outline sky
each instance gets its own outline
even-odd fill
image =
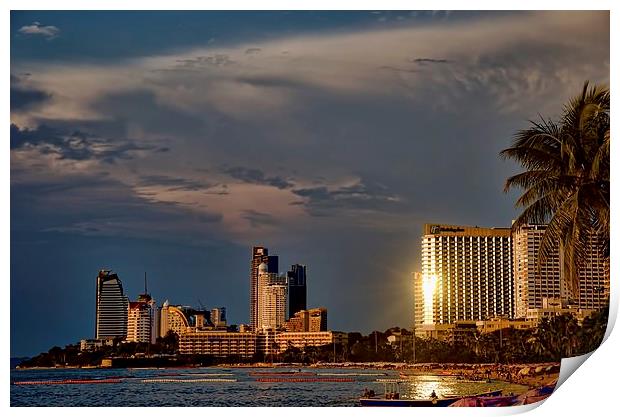
[[[424,223],[507,227],[516,215],[516,193],[503,193],[503,183],[520,168],[497,155],[530,120],[558,117],[566,100],[578,93],[584,81],[609,83],[609,12],[385,12],[12,12],[11,17],[11,120],[10,130],[11,180],[11,356],[28,356],[94,336],[95,278],[100,268],[117,272],[131,300],[143,290],[143,274],[147,272],[149,292],[161,303],[227,308],[230,323],[249,322],[249,270],[252,245],[263,245],[280,257],[280,273],[296,262],[308,265],[308,307],[327,306],[330,329],[367,332],[412,324],[412,272],[419,269],[420,239]]]

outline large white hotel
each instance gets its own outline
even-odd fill
[[[433,224],[425,224],[422,240],[422,271],[416,278],[416,324],[443,324],[466,320],[483,320],[491,316],[514,316],[512,269],[511,234],[509,228],[486,228]]]
[[[425,224],[421,244],[421,272],[414,275],[414,321],[417,330],[430,326],[452,324],[459,322],[488,320],[500,317],[508,318],[535,319],[554,314],[568,311],[583,315],[606,306],[609,294],[609,264],[593,240],[592,248],[579,275],[580,285],[578,290],[568,291],[562,275],[560,252],[557,248],[539,269],[537,263],[537,256],[545,229],[545,225],[527,225],[518,229],[504,228],[487,228],[438,224]]]

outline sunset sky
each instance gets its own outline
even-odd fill
[[[143,273],[147,272],[150,291],[158,303],[227,307],[230,323],[249,322],[249,270],[252,245],[264,245],[280,257],[280,273],[296,262],[308,265],[308,305],[328,307],[328,327],[337,330],[366,332],[396,326],[411,327],[413,313],[411,272],[419,269],[420,237],[424,222],[507,227],[517,213],[513,207],[516,194],[503,194],[503,182],[519,167],[497,156],[510,143],[513,133],[541,115],[556,118],[565,102],[579,91],[584,81],[609,83],[609,12],[11,12],[11,356],[29,355],[94,336],[96,271],[105,267],[118,273],[131,300],[143,290]]]

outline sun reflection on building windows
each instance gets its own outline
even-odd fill
[[[437,277],[434,275],[424,275],[422,278],[423,300],[424,304],[423,311],[424,324],[433,324],[433,300],[435,292],[437,281]]]

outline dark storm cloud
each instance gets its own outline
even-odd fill
[[[400,203],[399,198],[389,192],[385,186],[371,181],[361,181],[357,183],[349,186],[344,186],[331,190],[325,186],[295,189],[291,191],[298,196],[306,198],[305,206],[311,215],[323,216],[329,213],[336,215],[335,209],[354,210],[394,210]]]
[[[59,159],[63,159],[81,161],[94,159],[112,164],[122,159],[133,159],[135,151],[148,151],[158,149],[152,146],[138,145],[130,140],[114,140],[93,136],[81,131],[66,132],[43,125],[34,129],[20,128],[14,124],[10,125],[10,143],[11,149],[15,149],[34,146],[42,153],[55,155]]]
[[[258,87],[279,88],[289,88],[293,89],[298,88],[307,88],[310,86],[305,82],[288,77],[266,76],[240,76],[234,80],[242,84],[246,84]]]
[[[422,65],[427,64],[443,64],[452,62],[452,61],[445,59],[424,58],[416,58],[411,61]]]
[[[225,189],[219,188],[215,190],[212,189],[221,185],[217,183],[210,183],[203,181],[199,181],[192,179],[162,175],[147,175],[142,177],[141,175],[139,185],[142,186],[160,186],[165,187],[170,191],[208,191],[222,195],[229,194]]]
[[[49,100],[52,96],[50,93],[23,85],[22,81],[24,77],[19,77],[15,75],[11,74],[10,79],[10,106],[12,112],[17,112],[29,110]]]
[[[293,187],[294,184],[279,176],[267,176],[262,170],[242,167],[232,167],[230,168],[224,168],[222,171],[234,178],[246,183],[252,184],[267,185],[275,187],[279,189],[285,189]]]
[[[243,211],[243,218],[249,221],[251,227],[255,228],[259,228],[263,226],[274,226],[279,224],[278,220],[273,216],[269,214],[250,209]]]
[[[93,108],[103,113],[116,124],[126,129],[130,123],[140,126],[146,132],[161,135],[175,136],[182,132],[200,132],[205,126],[205,118],[182,111],[166,104],[164,100],[159,100],[151,90],[132,90],[107,95],[102,97],[93,104]]]
[[[97,172],[89,175],[73,175],[36,181],[12,186],[11,194],[13,207],[12,225],[16,230],[46,232],[62,232],[74,234],[115,236],[122,237],[147,237],[159,239],[166,230],[185,230],[174,240],[187,242],[199,237],[211,235],[206,230],[196,226],[196,222],[213,224],[221,222],[222,218],[221,214],[208,212],[194,213],[181,204],[164,202],[155,202],[137,195],[132,188],[112,178],[105,172]]]

